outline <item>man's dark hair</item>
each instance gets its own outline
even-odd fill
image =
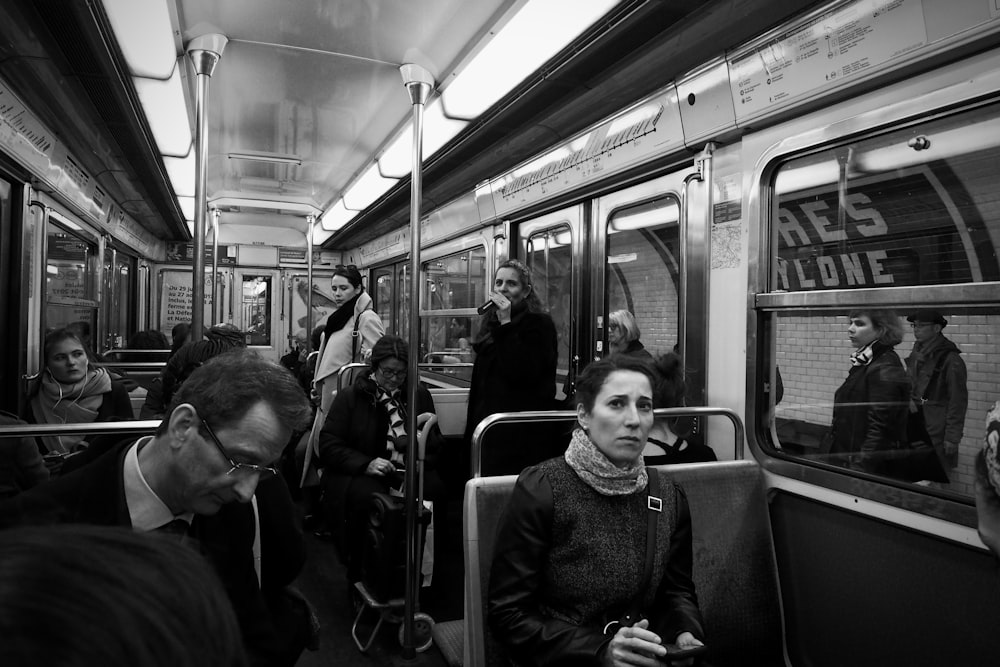
[[[177,405],[188,403],[195,407],[200,417],[217,428],[239,421],[256,403],[264,401],[274,410],[280,424],[294,432],[304,430],[311,420],[311,408],[295,377],[283,366],[265,359],[251,350],[237,348],[214,357],[194,370],[173,396],[163,422],[157,430],[157,435],[165,433],[170,415]]]

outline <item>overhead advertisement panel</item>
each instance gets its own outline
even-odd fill
[[[500,217],[557,195],[571,191],[585,184],[614,175],[683,147],[683,134],[675,89],[672,84],[668,89],[624,111],[523,165],[489,182],[496,215]]]

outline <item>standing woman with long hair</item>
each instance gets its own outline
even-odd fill
[[[321,338],[318,360],[313,378],[314,393],[320,400],[320,408],[325,415],[331,403],[336,389],[336,375],[343,366],[350,363],[364,361],[370,353],[374,345],[386,332],[379,316],[373,309],[373,301],[364,288],[360,271],[355,266],[339,266],[334,271],[331,281],[332,297],[336,310],[329,316]]]
[[[473,432],[481,420],[493,413],[553,409],[558,348],[556,328],[551,317],[545,312],[533,286],[529,269],[520,261],[512,259],[501,263],[495,274],[492,302],[496,306],[483,315],[473,349],[476,355],[472,375],[465,438],[470,444]],[[516,474],[524,467],[549,457],[552,441],[547,430],[523,425],[497,427],[483,445],[482,467],[486,474]]]

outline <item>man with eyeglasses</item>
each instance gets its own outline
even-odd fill
[[[915,342],[912,351],[905,361],[912,388],[911,413],[922,413],[927,432],[942,461],[951,469],[957,465],[959,446],[963,436],[968,400],[966,365],[960,356],[961,350],[941,332],[949,323],[936,309],[921,309],[906,317],[912,325]]]
[[[64,522],[130,526],[138,532],[156,531],[179,538],[209,559],[224,584],[240,623],[251,665],[294,665],[308,637],[308,625],[303,625],[302,611],[283,591],[300,572],[306,554],[288,488],[274,466],[294,432],[307,429],[311,415],[309,404],[296,379],[285,369],[243,348],[215,357],[194,371],[179,389],[155,434],[120,446],[72,473],[15,499],[21,522]]]

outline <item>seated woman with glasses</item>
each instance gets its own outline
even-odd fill
[[[360,580],[365,528],[372,493],[384,493],[401,488],[410,434],[406,433],[409,390],[407,384],[408,350],[403,338],[386,334],[374,344],[370,359],[370,372],[359,377],[354,384],[338,392],[330,408],[319,438],[319,453],[322,470],[323,503],[333,536],[348,567],[348,584]],[[424,479],[425,499],[434,500],[442,494],[442,483],[433,468],[434,459],[441,446],[441,434],[435,429],[428,439]],[[426,388],[420,384],[417,395],[418,424],[422,425],[435,411],[432,397]]]

